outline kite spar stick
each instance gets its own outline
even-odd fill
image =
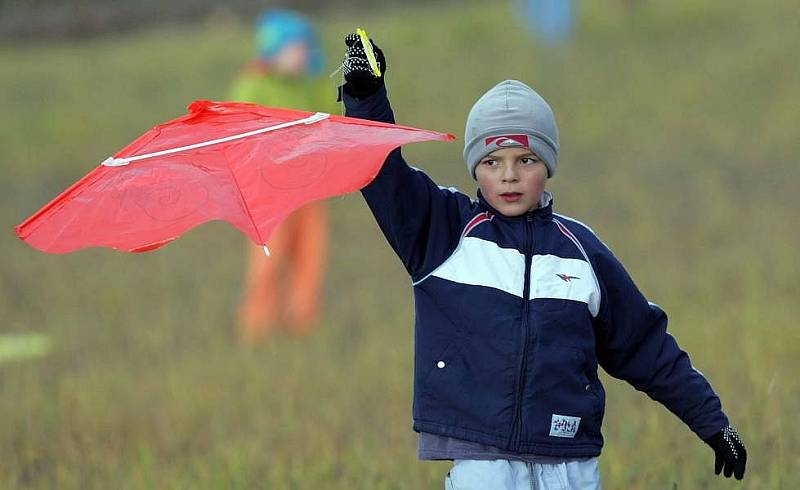
[[[147,154],[120,158],[110,157],[103,161],[101,165],[112,167],[127,165],[132,162],[149,158],[167,155],[204,147],[248,137],[301,124],[311,124],[328,118],[330,114],[318,112],[313,115],[305,118],[247,132],[185,146],[173,148]]]

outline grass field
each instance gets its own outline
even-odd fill
[[[138,256],[94,249],[57,257],[38,253],[15,238],[13,227],[94,166],[156,123],[177,116],[195,98],[224,99],[231,78],[250,54],[248,26],[220,16],[200,26],[150,30],[99,40],[28,46],[0,46],[0,252],[0,334],[33,332],[50,334],[54,352],[45,359],[0,364],[0,488],[182,488],[405,489],[441,488],[447,463],[417,463],[411,421],[413,307],[409,282],[358,194],[332,199],[333,235],[324,320],[318,333],[306,339],[277,338],[261,348],[243,349],[236,340],[233,321],[243,274],[243,238],[226,223],[204,225],[162,250]],[[714,477],[712,452],[671,414],[622,382],[606,378],[608,397],[601,468],[605,489],[800,488],[800,434],[793,418],[800,412],[800,335],[796,327],[800,296],[798,156],[800,5],[797,1],[650,1],[631,13],[614,1],[585,2],[576,37],[567,45],[549,48],[534,44],[514,21],[511,7],[469,2],[433,5],[423,10],[336,12],[319,19],[329,48],[331,72],[342,51],[341,36],[361,24],[388,54],[387,82],[399,122],[462,135],[465,115],[477,96],[502,78],[519,78],[537,87],[555,108],[561,131],[562,153],[558,176],[551,183],[558,211],[589,223],[627,266],[643,291],[670,314],[672,332],[719,392],[726,411],[747,442],[751,461],[743,484]],[[461,140],[408,147],[406,157],[442,183],[473,191],[461,160]]]

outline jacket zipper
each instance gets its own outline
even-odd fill
[[[524,389],[527,367],[527,350],[529,334],[529,311],[530,277],[532,265],[533,245],[533,215],[529,212],[526,216],[525,229],[525,269],[523,293],[522,324],[522,340],[521,357],[519,365],[517,388],[516,392],[515,413],[508,445],[510,451],[518,452],[520,447],[522,398],[522,394]]]

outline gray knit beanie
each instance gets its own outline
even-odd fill
[[[475,168],[481,159],[495,150],[506,147],[527,147],[542,159],[548,171],[548,177],[553,177],[557,166],[559,149],[558,131],[554,115],[550,107],[544,99],[530,87],[516,80],[507,80],[498,84],[481,96],[471,109],[466,122],[465,135],[464,159],[471,176],[475,179]]]

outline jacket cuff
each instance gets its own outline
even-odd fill
[[[344,103],[346,116],[394,124],[395,122],[394,115],[389,102],[386,87],[382,84],[375,93],[363,99],[357,99],[347,94],[347,92],[340,87],[340,95]]]
[[[693,428],[694,433],[702,440],[705,441],[716,433],[721,431],[731,423],[724,413],[720,413],[721,417],[716,420],[714,424],[705,424],[703,427]]]

